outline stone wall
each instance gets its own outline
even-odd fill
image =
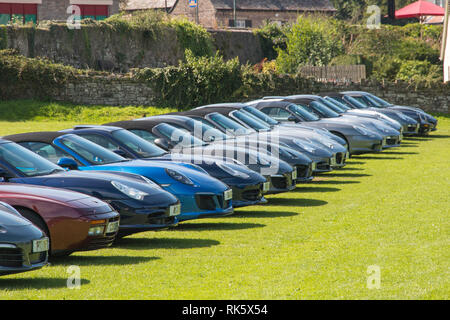
[[[178,41],[176,31],[172,29],[162,30],[162,34],[155,38],[143,32],[123,33],[106,28],[101,28],[94,26],[84,26],[79,30],[68,30],[65,24],[54,24],[47,28],[7,28],[7,48],[17,49],[20,54],[29,57],[45,57],[55,62],[84,69],[89,68],[99,70],[105,70],[119,72],[127,72],[130,68],[161,67],[169,65],[176,65],[184,56],[184,50]],[[239,31],[235,32],[222,30],[213,30],[211,34],[215,45],[224,57],[229,58],[239,57],[241,63],[259,63],[264,57],[259,39],[249,31]]]
[[[50,99],[57,101],[62,101],[76,103],[86,105],[110,105],[114,106],[141,105],[145,105],[150,106],[155,105],[155,96],[151,88],[145,83],[140,82],[126,76],[108,77],[83,77],[68,83],[61,88],[55,89]],[[370,92],[395,104],[419,107],[429,112],[450,113],[450,86],[443,85],[435,88],[420,88],[416,89],[403,83],[382,85],[378,83],[367,82],[360,84],[337,85],[331,84],[313,83],[306,88],[298,88],[286,86],[282,88],[273,88],[272,90],[258,93],[246,98],[241,98],[242,101],[247,101],[269,95],[304,94],[337,91],[358,90]],[[24,98],[32,98],[32,96],[21,97]]]

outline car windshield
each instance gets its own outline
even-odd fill
[[[232,138],[209,124],[208,124],[205,119],[204,121],[195,119],[196,120],[192,119],[187,122],[187,123],[192,129],[195,137],[199,138],[206,142],[208,142],[224,140],[226,140]]]
[[[219,126],[226,130],[228,132],[230,132],[234,135],[238,135],[236,136],[250,134],[255,132],[254,130],[247,128],[243,126],[237,122],[221,114],[217,113],[213,113],[207,116]]]
[[[70,135],[65,135],[60,138],[61,143],[68,148],[80,156],[93,165],[98,165],[115,163],[120,162],[127,161],[126,159],[111,151],[98,145],[88,140],[73,134],[68,134]]]
[[[147,141],[133,133],[127,130],[122,129],[118,130],[112,132],[112,136],[119,141],[135,152],[139,155],[139,157],[145,158],[150,157],[156,157],[161,156],[167,153],[166,151],[151,143]]]
[[[184,129],[180,129],[165,123],[163,123],[153,127],[158,131],[174,145],[179,148],[186,148],[202,146],[208,145],[201,140],[195,137],[188,131]]]
[[[322,103],[318,101],[312,101],[310,104],[311,107],[323,118],[335,118],[339,117],[339,114],[335,112],[326,106]]]
[[[366,97],[367,98],[372,102],[378,106],[384,107],[388,107],[392,105],[388,102],[378,97],[371,94],[367,94]]]
[[[321,99],[319,101],[330,109],[338,114],[341,114],[345,112],[346,110],[341,108],[337,105],[330,101],[323,98],[319,98]]]
[[[256,117],[260,120],[271,126],[274,126],[279,124],[280,123],[266,114],[255,108],[250,106],[247,106],[242,109]]]
[[[351,96],[345,96],[345,100],[352,104],[352,105],[358,109],[365,109],[369,108],[369,106],[363,102],[356,98]]]
[[[292,112],[306,121],[317,121],[321,119],[315,114],[315,113],[312,109],[307,106],[300,104],[292,104],[288,106],[288,109]]]
[[[29,177],[36,176],[46,175],[58,172],[62,172],[66,170],[41,157],[26,148],[14,143],[4,143],[0,145],[0,160],[15,168],[22,174]]]
[[[347,106],[344,101],[340,101],[337,99],[329,97],[325,97],[324,99],[332,103],[337,106],[342,110],[345,112],[346,111],[351,110],[351,107]]]
[[[253,116],[247,112],[242,110],[237,110],[239,111],[234,111],[230,114],[232,115],[244,123],[251,128],[255,130],[260,132],[265,131],[269,131],[271,130],[270,126],[269,126]]]

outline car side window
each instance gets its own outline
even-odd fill
[[[288,118],[292,115],[288,111],[281,108],[274,107],[272,108],[268,108],[263,110],[263,112],[267,114],[276,120],[283,122],[284,121],[288,121]]]
[[[64,151],[57,148],[50,144],[41,142],[21,142],[19,144],[46,159],[56,164],[59,160],[59,159],[64,157],[66,158],[70,158],[75,160],[71,155]]]
[[[84,133],[80,134],[76,134],[92,142],[112,151],[119,149],[120,149],[119,145],[114,142],[108,138],[102,135],[90,133]]]
[[[153,143],[158,137],[153,134],[149,132],[144,130],[134,129],[130,129],[129,131],[145,140]]]

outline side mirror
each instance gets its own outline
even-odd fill
[[[160,147],[166,150],[169,150],[171,147],[169,143],[166,139],[160,138],[158,138],[154,140],[154,144],[155,144],[159,147]]]
[[[69,170],[78,170],[78,165],[76,161],[70,158],[60,158],[57,164],[61,167],[65,168]]]
[[[9,172],[3,168],[0,167],[0,182],[3,182],[7,181],[10,176]]]
[[[117,149],[113,150],[113,152],[120,156],[125,158],[129,158],[127,153],[121,149]]]
[[[289,116],[287,120],[290,122],[297,122],[297,118],[291,115],[292,116]]]

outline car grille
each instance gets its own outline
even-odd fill
[[[284,177],[272,177],[272,183],[275,188],[280,189],[286,189],[287,187],[287,179]]]
[[[298,165],[300,166],[296,166],[297,172],[297,178],[307,178],[311,176],[312,174],[312,165],[306,166],[302,166]]]
[[[22,267],[24,259],[23,258],[23,254],[21,249],[17,248],[0,248],[0,266],[5,267]]]
[[[262,196],[261,191],[262,193],[262,191],[258,189],[256,189],[252,190],[244,191],[242,194],[243,199],[250,201],[255,201],[259,200]]]
[[[396,138],[390,138],[386,140],[386,144],[389,145],[396,145],[398,143],[398,139]]]
[[[330,168],[330,164],[327,162],[321,162],[317,163],[317,169],[320,170],[329,170]]]
[[[227,200],[225,201],[223,196],[199,194],[195,196],[196,202],[198,207],[202,210],[208,211],[215,210],[219,207],[223,209],[228,208],[231,204],[231,200]]]
[[[345,154],[343,153],[337,153],[336,156],[336,164],[340,165],[344,164],[345,160]]]

